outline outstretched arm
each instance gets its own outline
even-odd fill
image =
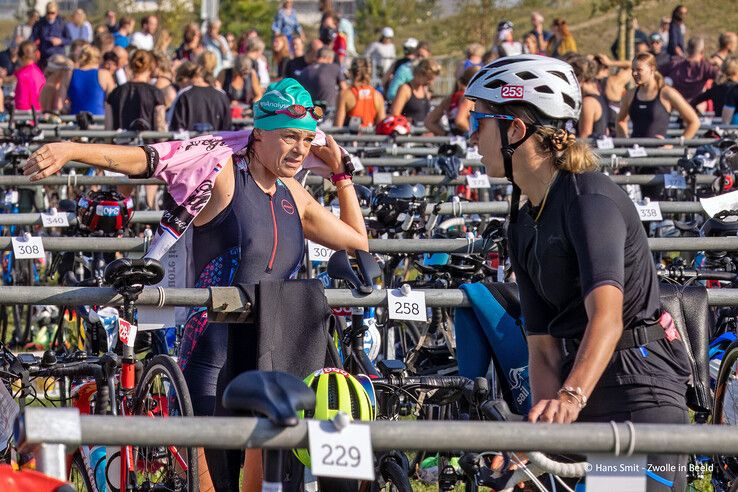
[[[24,175],[30,176],[31,181],[37,181],[47,177],[57,172],[67,163],[71,161],[76,161],[88,164],[98,168],[110,170],[128,175],[136,175],[143,174],[148,170],[146,152],[141,147],[103,144],[85,144],[69,142],[59,142],[44,145],[34,152],[26,162],[23,168]]]

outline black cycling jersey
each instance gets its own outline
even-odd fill
[[[511,260],[518,284],[526,332],[530,335],[547,334],[557,338],[582,339],[588,320],[583,300],[595,288],[604,285],[613,285],[623,291],[623,325],[626,330],[656,322],[661,314],[658,282],[646,235],[637,212],[628,195],[605,175],[598,172],[578,174],[560,171],[552,185],[541,216],[536,223],[530,203],[523,206],[517,223],[511,224],[508,230]],[[660,339],[645,345],[616,351],[597,387],[602,391],[607,387],[627,385],[642,385],[661,388],[683,396],[690,373],[689,363],[682,342]],[[564,379],[572,366],[566,365],[561,375]],[[633,402],[628,400],[627,407],[632,408]],[[592,398],[599,399],[596,391]]]
[[[624,291],[623,321],[625,328],[631,328],[659,316],[659,296],[658,283],[645,232],[634,206],[626,193],[603,174],[596,172],[577,174],[560,171],[550,190],[542,215],[537,224],[532,218],[530,203],[522,207],[518,222],[511,225],[508,231],[512,263],[520,289],[526,329],[529,334],[548,334],[560,338],[580,338],[586,326],[587,319],[583,299],[596,287],[606,284],[613,285]]]

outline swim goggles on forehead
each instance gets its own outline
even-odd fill
[[[266,117],[280,114],[285,115],[291,118],[298,119],[305,117],[308,113],[317,121],[321,120],[325,114],[323,110],[320,106],[307,107],[298,104],[294,104],[278,110],[273,111],[265,108],[261,103],[257,103],[261,111],[266,114],[260,117]]]
[[[501,120],[513,121],[516,117],[509,115],[484,113],[476,111],[470,111],[470,126],[469,135],[472,135],[478,131],[480,125],[480,121],[489,118]]]

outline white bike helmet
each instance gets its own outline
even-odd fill
[[[573,130],[573,123],[579,118],[582,102],[580,87],[572,68],[568,63],[554,58],[536,55],[519,55],[501,58],[485,66],[470,81],[464,95],[471,100],[482,100],[497,106],[503,106],[509,104],[521,104],[534,108],[535,122],[526,122],[526,134],[515,143],[509,143],[507,133],[511,121],[499,120],[501,145],[505,176],[513,184],[510,219],[511,224],[517,221],[520,190],[513,178],[512,157],[516,149],[535,133],[540,126],[551,126]]]
[[[500,58],[482,68],[470,81],[465,92],[466,97],[473,100],[481,99],[496,105],[503,105],[513,103],[522,103],[532,106],[543,115],[555,120],[578,120],[582,103],[581,91],[572,67],[564,61],[544,56],[526,54]]]

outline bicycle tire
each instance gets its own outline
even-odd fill
[[[372,492],[378,492],[383,490],[387,490],[391,492],[412,492],[412,487],[409,478],[401,466],[392,459],[381,460],[379,467],[379,472],[386,485],[380,488],[375,481],[372,487]]]
[[[192,404],[183,374],[174,360],[169,356],[160,354],[152,357],[146,364],[135,391],[135,398],[134,415],[147,415],[157,409],[162,407],[162,390],[166,391],[166,417],[177,416],[194,416]],[[170,462],[165,466],[171,467],[170,473],[161,473],[162,468],[157,467],[157,473],[164,476],[170,489],[185,492],[199,492],[199,480],[197,467],[198,461],[196,448],[181,448],[176,451],[187,464],[187,474],[178,473],[171,450],[166,446],[161,446],[154,449],[139,446],[136,451],[136,466],[138,470],[139,462],[143,460],[145,466],[150,455],[164,450],[165,460]],[[163,387],[167,383],[161,382],[162,387],[152,388],[158,377],[167,378],[170,388]],[[176,404],[176,411],[172,412],[172,404]],[[183,487],[181,482],[184,475],[186,482]],[[155,395],[150,392],[151,388],[158,393]],[[182,451],[186,456],[181,456]]]
[[[723,357],[715,387],[712,417],[711,421],[713,425],[738,425],[738,380],[735,372],[738,361],[738,342],[733,342],[726,350]],[[738,482],[738,461],[736,457],[717,454],[712,457],[715,463],[713,480],[720,480],[726,489],[734,490]]]
[[[89,477],[86,472],[86,467],[83,459],[79,451],[75,451],[71,464],[68,480],[78,492],[93,492],[97,489],[92,484]],[[74,479],[75,470],[78,475],[82,479],[79,481]]]

